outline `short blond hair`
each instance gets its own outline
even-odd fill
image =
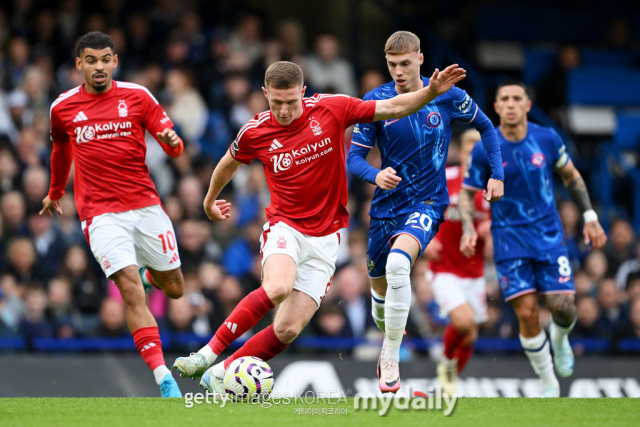
[[[385,54],[401,54],[413,52],[420,52],[420,39],[413,33],[406,31],[397,31],[390,36],[386,42],[384,50]]]
[[[288,61],[279,61],[270,65],[266,71],[265,76],[265,87],[268,88],[270,86],[276,89],[287,89],[292,88],[298,85],[301,87],[303,86],[303,73],[301,68],[297,65]]]

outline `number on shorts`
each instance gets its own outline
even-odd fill
[[[416,213],[411,214],[407,221],[405,225],[413,224],[417,224],[418,223],[418,219],[417,218],[419,217],[420,226],[426,231],[430,230],[432,224],[432,220],[429,215],[425,214],[421,214],[418,212],[414,212]],[[425,219],[428,219],[428,224],[425,225]]]
[[[565,256],[560,256],[557,261],[559,265],[559,274],[562,276],[566,277],[571,275],[571,267],[568,258]]]
[[[167,253],[167,245],[169,250],[173,251],[175,248],[175,238],[172,231],[170,229],[166,234],[166,239],[164,234],[162,234],[158,235],[162,243],[163,251],[165,253]]]
[[[331,284],[332,283],[333,275],[330,278],[330,279],[326,286],[324,295],[320,298],[320,303],[322,303],[327,294]]]

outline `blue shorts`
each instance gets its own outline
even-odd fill
[[[560,246],[536,258],[518,258],[495,262],[501,290],[506,302],[522,295],[535,292],[543,294],[571,294],[575,293],[573,277],[567,250],[565,246]]]
[[[416,205],[414,212],[400,215],[395,218],[371,218],[368,241],[367,264],[370,278],[377,278],[385,276],[387,258],[394,240],[398,235],[407,234],[415,238],[421,248],[417,257],[420,257],[425,248],[437,233],[440,225],[444,220],[444,211],[447,207],[428,205]]]

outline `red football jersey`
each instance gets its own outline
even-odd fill
[[[247,164],[255,158],[262,162],[271,196],[271,205],[265,210],[270,223],[282,221],[304,234],[312,236],[325,236],[348,226],[347,199],[347,180],[345,160],[344,135],[346,128],[354,124],[373,121],[375,111],[375,101],[364,101],[344,95],[324,95],[318,94],[311,98],[303,98],[303,111],[300,117],[287,126],[281,126],[269,111],[259,114],[240,130],[230,149],[231,154],[237,161]]]
[[[430,261],[430,269],[435,273],[451,273],[462,278],[478,278],[484,276],[484,239],[478,237],[475,253],[471,258],[466,258],[460,251],[460,240],[463,233],[461,220],[457,204],[463,180],[463,174],[459,166],[446,168],[447,185],[450,198],[450,203],[445,212],[445,220],[435,237],[443,246],[440,261]],[[482,198],[481,192],[476,192],[475,197],[475,211],[474,224],[490,219],[490,203]]]
[[[112,88],[105,93],[96,95],[88,93],[80,86],[61,94],[51,107],[51,139],[53,143],[52,162],[52,176],[49,194],[51,199],[56,200],[62,198],[72,159],[75,163],[74,192],[77,210],[81,221],[101,214],[127,211],[161,203],[145,163],[146,149],[144,131],[148,130],[153,136],[167,128],[172,128],[173,124],[158,102],[146,88],[137,84],[113,81]],[[174,157],[182,153],[182,143],[176,148],[160,143],[166,153]]]

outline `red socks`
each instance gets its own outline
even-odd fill
[[[252,327],[270,310],[274,308],[274,305],[268,297],[262,286],[245,297],[240,302],[217,331],[215,335],[208,344],[214,353],[218,355],[232,342],[243,334]],[[255,335],[252,339],[256,338]]]
[[[469,346],[462,346],[458,347],[457,352],[456,350],[455,356],[457,359],[457,367],[458,373],[462,372],[473,352],[473,345]]]
[[[461,345],[461,343],[464,339],[466,335],[460,334],[450,323],[445,329],[443,337],[444,347],[444,354],[447,359],[457,359],[457,367],[458,373],[462,372],[473,352],[473,345],[468,346],[466,345]]]
[[[460,334],[453,326],[451,323],[445,329],[443,336],[444,348],[444,355],[449,359],[455,358],[455,353],[461,341],[464,339],[465,335]]]
[[[281,342],[275,333],[273,324],[253,336],[239,349],[231,356],[224,361],[224,366],[225,370],[233,360],[245,356],[255,356],[265,361],[269,360],[286,349],[288,344]]]
[[[147,281],[156,288],[159,289],[154,280],[153,277],[148,269],[145,269],[144,276]]]
[[[144,361],[152,371],[158,367],[158,366],[165,365],[158,327],[146,327],[135,330],[132,335],[137,349]]]

